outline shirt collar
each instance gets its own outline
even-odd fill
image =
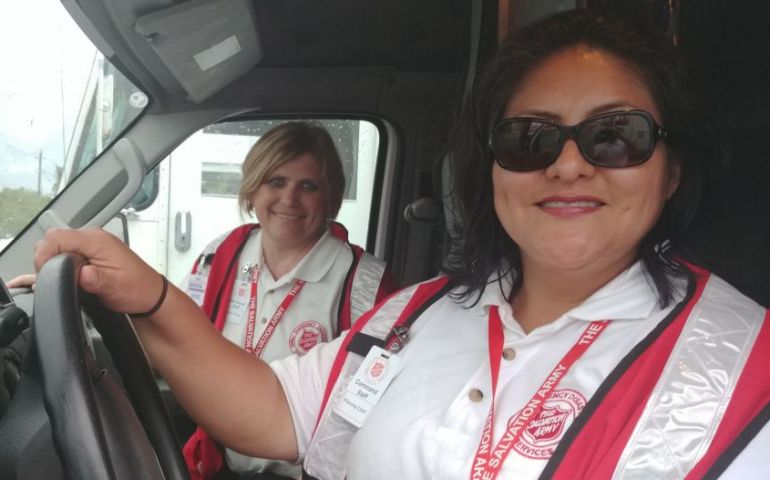
[[[576,319],[589,321],[598,320],[627,320],[647,318],[658,306],[658,299],[656,291],[645,276],[641,262],[638,261],[597,291],[581,304],[569,311],[567,315]]]
[[[659,306],[656,291],[650,284],[644,274],[641,262],[636,262],[598,290],[582,303],[565,313],[565,316],[584,321],[605,320],[627,320],[647,318]],[[508,275],[498,282],[498,275],[493,273],[478,304],[486,310],[490,305],[496,305],[500,308],[503,319],[509,316],[503,312],[510,312],[510,305],[507,298],[512,286],[512,277]]]
[[[493,273],[489,278],[485,289],[479,301],[479,304],[486,309],[488,307],[494,305],[501,307],[509,304],[507,298],[512,288],[513,278],[511,275],[506,275],[501,278],[497,273]],[[473,305],[475,298],[467,302],[467,306]]]
[[[306,282],[317,282],[321,280],[335,262],[343,247],[344,243],[333,236],[327,229],[312,248],[292,270],[279,279],[275,279],[275,288],[289,281],[296,280],[302,280]],[[265,268],[260,231],[257,236],[258,250],[258,257],[260,260],[260,269]]]

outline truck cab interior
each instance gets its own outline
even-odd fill
[[[547,14],[571,8],[598,8],[619,16],[643,18],[669,34],[688,60],[695,76],[709,93],[728,142],[729,163],[712,179],[707,204],[697,219],[698,253],[714,270],[763,306],[770,304],[770,176],[763,140],[770,134],[770,4],[749,0],[373,0],[320,2],[310,0],[45,0],[61,10],[99,51],[98,80],[81,82],[86,86],[67,100],[75,105],[76,121],[59,130],[56,171],[46,195],[9,233],[1,232],[0,275],[5,280],[33,271],[33,247],[50,227],[112,227],[170,279],[172,263],[182,271],[190,267],[185,259],[168,254],[174,248],[194,255],[216,233],[207,214],[216,218],[218,212],[192,206],[192,222],[208,232],[187,238],[173,230],[188,221],[169,208],[172,188],[184,181],[178,169],[186,163],[185,142],[207,142],[215,132],[257,137],[265,126],[292,119],[313,119],[341,126],[340,142],[350,141],[348,181],[364,169],[361,157],[368,129],[376,139],[367,180],[357,180],[358,191],[345,198],[352,204],[366,196],[365,216],[351,221],[361,227],[358,243],[390,264],[399,284],[404,287],[440,273],[452,213],[445,203],[447,171],[443,168],[446,141],[479,68],[507,32]],[[63,265],[58,277],[36,289],[13,289],[3,303],[16,309],[12,321],[1,315],[4,395],[0,411],[0,478],[187,478],[181,467],[175,430],[189,428],[168,392],[159,395],[157,384],[128,323],[106,320],[114,315],[81,298],[73,286],[77,264]],[[97,399],[70,394],[67,368],[56,368],[57,357],[110,377],[116,387],[97,393]],[[20,146],[0,150],[2,171],[9,173],[0,190],[21,190],[24,185],[9,183],[18,162],[37,165],[37,194],[45,193],[43,163],[55,155],[42,148],[19,156]],[[24,328],[43,313],[79,326],[79,303],[87,304],[88,323],[116,325],[98,333],[46,327],[45,339],[36,338],[44,328]],[[229,195],[204,191],[207,173],[229,164],[205,158],[197,159],[196,182],[189,187],[212,201]],[[0,51],[23,52],[10,57],[13,71],[26,71],[25,45],[1,40]],[[56,30],[43,35],[45,48],[61,56]],[[9,218],[22,209],[1,199],[0,211]],[[64,428],[90,417],[90,426]],[[148,212],[166,211],[156,224]],[[171,411],[173,421],[164,416],[162,397]],[[16,7],[0,6],[7,20]],[[61,349],[61,358],[40,352]],[[4,113],[3,90],[0,90],[0,118]]]

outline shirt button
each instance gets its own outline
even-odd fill
[[[506,360],[513,360],[516,356],[516,351],[512,348],[505,348],[502,353],[502,357]]]
[[[275,292],[273,291],[275,290],[271,289],[267,291],[268,294],[272,294]]]
[[[483,400],[483,392],[479,389],[474,388],[469,391],[469,399],[473,402],[477,403]]]
[[[261,320],[261,324],[262,322],[263,324],[267,322],[267,319],[266,318],[262,318]]]

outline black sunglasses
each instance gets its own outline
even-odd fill
[[[592,165],[609,168],[621,168],[642,164],[650,158],[659,139],[665,140],[669,133],[658,125],[649,113],[639,110],[629,110],[605,113],[588,118],[573,126],[562,126],[548,119],[521,117],[503,119],[495,125],[489,140],[489,146],[498,164],[506,170],[518,172],[532,171],[546,168],[557,160],[567,139],[572,138],[576,143],[583,157]]]

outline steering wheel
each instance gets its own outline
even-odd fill
[[[77,479],[94,478],[113,480],[144,479],[189,479],[172,424],[164,405],[152,371],[128,317],[108,310],[94,297],[78,290],[79,269],[86,263],[82,257],[71,254],[63,254],[50,259],[39,272],[35,294],[33,331],[42,376],[44,404],[50,420],[54,445],[67,478]],[[100,334],[122,379],[125,392],[114,375],[97,365],[92,347],[81,316],[81,302]]]

